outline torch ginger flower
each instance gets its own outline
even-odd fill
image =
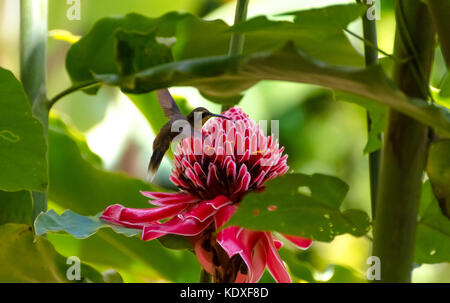
[[[169,234],[174,234],[188,237],[194,247],[196,255],[203,268],[213,276],[216,282],[258,282],[266,267],[277,282],[291,282],[290,277],[277,251],[283,244],[268,231],[253,231],[234,226],[215,232],[229,220],[239,206],[240,201],[247,192],[264,190],[264,182],[286,173],[289,169],[286,163],[287,155],[282,156],[284,148],[280,148],[273,136],[265,136],[259,125],[252,120],[239,108],[232,108],[222,114],[234,122],[219,118],[208,121],[202,128],[203,138],[186,138],[178,145],[174,158],[174,168],[169,178],[179,189],[179,193],[140,192],[145,196],[153,200],[148,201],[157,207],[146,209],[130,209],[117,204],[108,207],[102,214],[102,219],[126,227],[142,230],[142,240],[148,241]],[[311,245],[311,240],[293,236],[285,235],[284,237],[299,247],[305,249]]]

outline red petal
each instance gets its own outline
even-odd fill
[[[235,255],[243,251],[242,244],[238,239],[238,235],[242,230],[242,228],[232,226],[227,228],[223,230],[218,233],[216,238],[218,243],[219,243],[228,255],[230,258]]]
[[[170,220],[164,223],[160,224],[153,224],[144,226],[142,236],[142,240],[151,240],[159,236],[157,234],[175,234],[187,236],[193,236],[198,234],[202,232],[212,221],[212,219],[201,222],[195,219],[187,219],[183,220],[178,217],[175,217]]]
[[[276,281],[280,283],[290,283],[291,281],[290,277],[277,251],[271,235],[270,233],[264,233],[265,235],[264,239],[267,256],[267,266],[269,271]]]
[[[186,204],[195,203],[200,201],[200,199],[196,197],[191,195],[179,194],[179,195],[171,197],[153,200],[149,201],[151,204],[156,205],[164,206],[165,205],[182,204]]]
[[[281,249],[283,245],[283,243],[277,239],[273,238],[274,243],[277,250]]]
[[[181,194],[177,193],[173,193],[159,192],[141,191],[140,192],[141,194],[146,197],[153,199],[169,198],[171,197],[178,196]]]
[[[311,239],[301,238],[301,237],[285,235],[283,234],[284,237],[294,244],[300,248],[305,249],[309,248],[311,246],[312,242],[312,240]]]
[[[264,241],[259,241],[253,250],[252,266],[251,271],[251,278],[250,282],[253,283],[257,283],[261,278],[264,272],[266,265],[267,258],[264,243]]]
[[[230,206],[226,206],[217,211],[217,212],[215,215],[215,223],[216,229],[220,228],[222,226],[230,219],[237,209],[237,205],[228,205]]]
[[[118,224],[126,226],[144,226],[155,221],[169,217],[179,213],[180,211],[184,210],[187,206],[183,204],[179,204],[168,206],[158,207],[146,209],[139,209],[127,208],[121,205],[117,204],[108,207],[103,213],[101,217],[102,219]]]
[[[193,218],[202,222],[214,215],[215,215],[218,210],[223,207],[232,204],[228,197],[224,196],[219,196],[214,199],[210,201],[205,201],[201,202],[198,206],[193,209],[185,214],[179,214],[180,218],[183,219]]]

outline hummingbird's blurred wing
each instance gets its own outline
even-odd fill
[[[171,95],[168,89],[161,89],[163,90],[158,90],[157,93],[158,101],[163,111],[165,116],[170,120],[175,120],[184,117],[181,112]]]

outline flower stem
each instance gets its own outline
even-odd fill
[[[48,112],[46,108],[47,97],[46,96],[46,62],[47,26],[48,4],[48,0],[21,0],[20,5],[20,63],[21,81],[32,105],[33,113],[36,118],[43,124],[45,136],[47,137],[48,129]],[[32,221],[42,211],[46,211],[47,207],[47,191],[43,192],[33,192],[33,206]]]
[[[230,43],[228,55],[231,56],[241,55],[243,52],[244,43],[245,39],[245,35],[241,33],[232,32]],[[237,25],[245,21],[247,17],[247,13],[249,0],[237,0],[236,8],[235,13],[234,25]],[[222,105],[222,112],[227,110],[231,107],[227,105]]]
[[[393,110],[389,110],[387,127],[385,133],[377,197],[376,218],[374,228],[373,255],[379,257],[381,262],[381,280],[375,282],[410,282],[414,253],[418,206],[421,192],[421,183],[428,150],[428,128],[420,123],[408,117]],[[397,21],[402,16],[405,22],[397,22],[394,56],[401,58],[412,57],[411,61],[394,63],[394,80],[399,88],[408,96],[426,99],[429,76],[434,50],[434,36],[430,16],[426,5],[420,0],[397,0],[395,9]],[[426,76],[420,83],[412,70],[418,66],[423,70]]]
[[[370,20],[365,12],[362,18],[363,28],[363,35],[364,39],[369,43],[364,44],[365,63],[367,67],[368,66],[376,65],[378,62],[378,47],[377,36],[376,19]],[[369,153],[369,164],[370,186],[372,216],[373,219],[375,217],[376,209],[376,195],[378,186],[378,182],[380,161],[380,150]],[[367,126],[368,134],[371,130],[372,126],[372,121],[369,113],[367,110]]]

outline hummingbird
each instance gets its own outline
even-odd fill
[[[203,107],[197,107],[187,116],[183,115],[171,95],[167,89],[157,90],[157,95],[158,101],[165,115],[169,120],[161,129],[157,135],[153,143],[153,151],[148,168],[148,180],[152,181],[156,173],[165,154],[174,138],[181,134],[186,137],[197,136],[203,137],[201,130],[202,125],[209,119],[213,117],[217,117],[229,120],[232,120],[225,116],[212,113],[207,109]],[[181,122],[180,125],[189,125],[188,129],[172,130],[175,122]],[[195,119],[201,119],[201,121],[195,121]]]

